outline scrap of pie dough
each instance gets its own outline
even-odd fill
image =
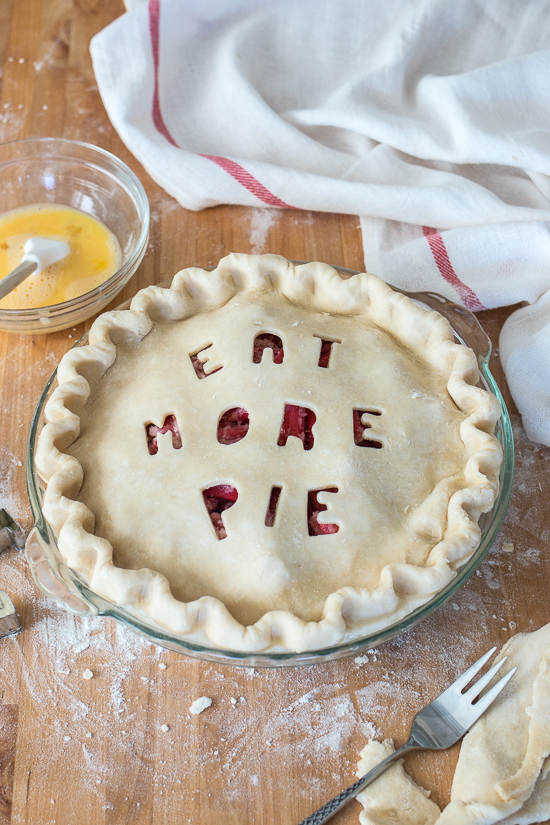
[[[439,807],[429,799],[429,792],[420,787],[404,772],[402,759],[395,763],[370,786],[360,793],[357,798],[364,808],[359,817],[361,825],[434,825],[440,814]],[[357,776],[363,776],[395,750],[391,739],[383,742],[371,741],[362,750],[357,772]]]
[[[550,760],[546,759],[540,778],[537,782],[532,795],[524,804],[519,811],[501,821],[500,825],[528,825],[546,820],[550,815],[550,777],[548,774],[550,770]]]
[[[517,635],[504,646],[501,655],[509,658],[498,676],[517,665],[518,671],[498,699],[466,736],[463,742],[452,786],[451,801],[439,820],[440,825],[486,825],[503,820],[508,824],[537,822],[550,817],[550,780],[548,776],[550,745],[550,623],[536,632]]]
[[[201,713],[206,709],[212,705],[212,699],[206,696],[202,696],[193,702],[189,709],[190,713],[197,715]]]

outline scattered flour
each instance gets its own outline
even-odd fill
[[[24,478],[24,472],[21,459],[15,455],[6,447],[0,447],[0,508],[6,509],[11,516],[17,521],[21,521],[26,515],[28,511],[28,506],[19,492],[25,485],[17,483],[19,473],[21,478]]]
[[[358,701],[344,681],[335,681],[331,667],[258,670],[251,668],[223,668],[171,654],[135,635],[122,625],[104,618],[81,618],[69,614],[38,594],[22,554],[10,549],[0,556],[0,587],[10,594],[24,625],[21,635],[2,640],[0,648],[0,702],[30,706],[37,736],[29,754],[36,782],[49,782],[46,764],[69,764],[85,794],[96,796],[101,804],[113,805],[125,791],[124,764],[138,765],[142,784],[175,793],[182,781],[182,762],[171,758],[172,750],[189,743],[189,718],[184,711],[166,722],[165,695],[176,684],[184,707],[198,711],[211,706],[208,718],[216,733],[213,742],[203,735],[193,742],[194,757],[183,770],[219,777],[220,791],[240,817],[244,816],[252,766],[259,779],[259,794],[264,781],[258,771],[262,757],[283,766],[296,759],[312,766],[312,783],[295,788],[298,795],[309,800],[313,786],[321,793],[324,788],[314,766],[322,763],[334,773],[346,768],[351,778],[357,754],[366,741],[381,734],[377,725],[362,713]],[[90,689],[83,679],[86,671],[101,675],[101,689]],[[205,695],[193,702],[194,674],[198,672]],[[74,811],[67,811],[68,822],[79,821],[78,800],[75,796]],[[166,670],[159,667],[167,656],[174,656]],[[155,737],[150,723],[156,729],[170,735]],[[236,713],[226,713],[232,697]],[[360,701],[369,707],[362,692]]]
[[[250,211],[252,212],[250,227],[250,240],[252,245],[251,252],[256,255],[264,253],[267,239],[269,232],[280,216],[280,209],[258,208]]]

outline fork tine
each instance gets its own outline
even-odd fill
[[[478,695],[479,696],[484,688],[493,678],[498,672],[508,657],[503,657],[500,661],[493,665],[489,671],[483,675],[474,683],[470,689],[463,694],[464,699],[469,699],[472,703]]]
[[[495,646],[488,651],[469,668],[455,680],[439,698],[453,694],[460,693],[462,690],[473,678],[491,657],[497,649]]]
[[[474,721],[476,721],[492,703],[505,687],[517,670],[517,667],[514,667],[497,682],[472,708],[476,713]]]

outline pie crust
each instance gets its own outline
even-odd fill
[[[495,396],[479,388],[476,354],[456,342],[450,325],[439,313],[422,309],[373,275],[362,272],[346,280],[325,263],[295,265],[278,256],[230,254],[211,273],[193,267],[177,273],[169,289],[151,286],[136,295],[129,310],[105,313],[91,326],[88,345],[72,349],[59,364],[58,385],[46,407],[46,424],[39,438],[35,464],[47,485],[43,509],[58,538],[59,551],[68,565],[85,579],[93,591],[170,633],[213,646],[241,651],[314,650],[373,632],[398,620],[442,589],[477,547],[480,538],[479,517],[494,505],[502,454],[493,430],[501,409]]]

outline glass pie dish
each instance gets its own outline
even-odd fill
[[[94,593],[80,575],[66,565],[59,552],[54,532],[42,514],[45,486],[37,471],[35,457],[38,436],[44,424],[44,407],[55,387],[56,373],[52,375],[43,392],[34,415],[28,442],[26,461],[27,489],[35,523],[26,544],[27,556],[36,582],[43,593],[71,612],[83,616],[102,615],[114,618],[156,644],[201,659],[217,663],[259,667],[295,666],[321,663],[356,654],[378,645],[405,631],[424,619],[447,601],[478,567],[493,543],[506,515],[513,479],[514,453],[511,425],[502,397],[488,366],[492,345],[473,314],[464,308],[434,293],[410,293],[399,289],[421,306],[439,311],[451,324],[457,341],[470,347],[477,355],[480,371],[480,385],[494,393],[502,404],[502,415],[496,427],[496,434],[501,443],[504,455],[499,477],[500,487],[493,509],[480,518],[481,540],[475,552],[457,571],[455,578],[428,601],[399,620],[365,636],[355,637],[331,647],[298,653],[278,650],[254,653],[223,649],[191,641],[162,629],[151,620],[146,620]],[[344,278],[356,274],[351,270],[335,267]],[[74,346],[84,346],[87,342],[86,335]],[[170,286],[168,281],[159,286]],[[119,308],[127,309],[128,303]]]

